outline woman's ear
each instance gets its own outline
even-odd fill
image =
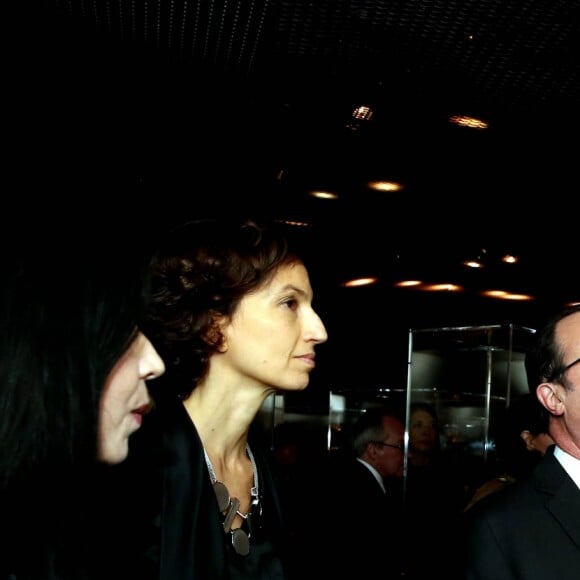
[[[564,403],[562,401],[561,396],[556,389],[556,385],[549,383],[542,383],[537,387],[536,392],[538,398],[540,402],[550,414],[560,416],[563,412]]]
[[[218,313],[213,312],[212,321],[204,333],[204,338],[208,344],[210,344],[215,347],[217,351],[222,353],[227,351],[227,342],[224,330],[226,322],[226,317]]]

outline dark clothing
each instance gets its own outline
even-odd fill
[[[577,580],[580,576],[580,491],[554,456],[552,446],[529,477],[515,483],[502,491],[483,499],[466,512],[467,545],[466,556],[466,580]]]
[[[111,555],[108,549],[108,528],[110,521],[101,509],[102,491],[106,482],[107,466],[87,466],[88,471],[82,474],[80,469],[74,474],[63,467],[40,471],[29,474],[0,493],[0,580],[98,580],[113,579]]]
[[[353,457],[330,458],[313,482],[309,491],[314,503],[309,504],[310,521],[305,523],[304,530],[307,545],[305,550],[309,555],[308,560],[313,568],[312,576],[321,578],[350,577],[362,580],[379,577],[384,580],[400,578],[401,566],[401,503],[400,486],[387,487],[387,494],[383,491],[369,469]]]
[[[124,490],[119,511],[125,515],[119,556],[127,561],[129,576],[141,579],[178,580],[260,579],[279,580],[283,578],[281,559],[284,547],[281,514],[269,467],[260,447],[261,441],[249,441],[258,469],[262,516],[255,518],[250,540],[251,547],[249,556],[238,556],[232,549],[230,535],[224,532],[216,498],[207,470],[201,440],[181,401],[166,401],[147,417],[140,431],[132,437],[130,458],[119,467],[113,494],[120,488]],[[124,554],[128,541],[131,545],[128,552]]]
[[[406,480],[404,529],[407,577],[411,580],[421,580],[433,576],[442,576],[449,580],[460,577],[460,573],[452,554],[460,538],[462,510],[465,504],[465,493],[461,477],[453,464],[441,457],[424,466],[416,467],[409,463]]]

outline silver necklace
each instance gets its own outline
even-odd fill
[[[249,540],[251,536],[252,526],[252,517],[254,510],[258,509],[259,499],[259,483],[256,463],[252,451],[247,444],[246,451],[251,462],[253,471],[253,485],[251,489],[251,505],[250,510],[246,513],[239,511],[240,501],[237,497],[231,497],[225,484],[219,481],[216,476],[213,466],[205,448],[204,453],[206,463],[220,512],[224,515],[223,526],[224,532],[230,535],[232,546],[235,552],[240,555],[244,556],[248,554],[250,549],[250,544]],[[231,525],[237,514],[244,520],[242,525],[246,524],[247,531],[242,527],[232,529]]]

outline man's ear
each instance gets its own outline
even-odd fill
[[[562,414],[564,403],[562,402],[561,395],[557,392],[555,384],[550,383],[541,383],[536,390],[536,394],[540,402],[550,414],[558,416]]]

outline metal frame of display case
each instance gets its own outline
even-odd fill
[[[519,394],[528,391],[524,360],[534,329],[511,324],[409,329],[406,408],[407,440],[410,408],[413,401],[421,400],[432,403],[441,419],[444,448],[461,444],[467,452],[480,457],[485,463],[493,446],[490,433],[495,408],[508,406],[513,393]]]
[[[330,392],[328,422],[327,446],[329,451],[340,447],[343,440],[348,438],[346,433],[360,413],[367,409],[387,404],[400,410],[405,419],[405,475],[407,471],[411,403],[415,401],[427,402],[432,405],[440,421],[441,448],[470,464],[484,468],[495,448],[492,432],[495,416],[509,405],[511,397],[528,391],[524,359],[536,329],[510,324],[410,329],[408,342],[407,383],[402,387],[381,387],[366,389],[339,389]]]

